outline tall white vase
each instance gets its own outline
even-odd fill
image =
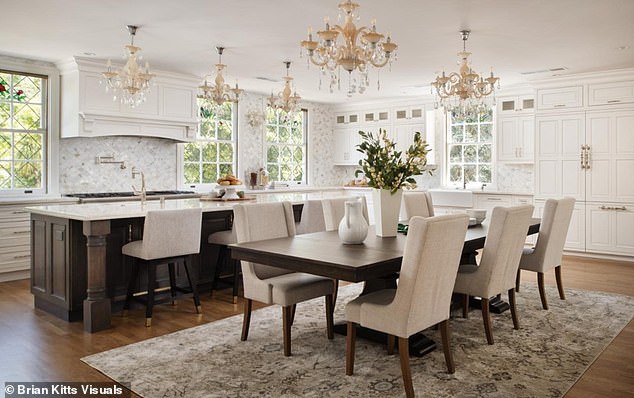
[[[372,189],[373,201],[373,205],[375,217],[375,228],[377,236],[386,237],[393,237],[397,235],[398,222],[403,191],[400,188],[396,193],[391,194],[390,190],[380,189]]]

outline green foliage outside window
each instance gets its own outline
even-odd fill
[[[305,111],[299,112],[289,119],[283,112],[279,112],[271,108],[267,109],[265,128],[266,156],[266,168],[269,175],[269,180],[274,181],[283,181],[306,182],[306,169],[307,165],[305,124],[304,123]]]
[[[234,174],[236,165],[235,140],[233,117],[233,106],[232,102],[226,102],[215,112],[206,110],[201,107],[199,130],[196,142],[184,144],[183,157],[183,171],[185,184],[205,184],[216,183],[217,179],[228,174]]]
[[[45,146],[46,126],[45,107],[46,79],[39,77],[1,71],[0,76],[0,190],[33,189],[44,189],[43,177],[45,161]]]
[[[490,184],[492,180],[493,167],[492,163],[493,153],[493,118],[492,109],[487,112],[460,117],[454,114],[450,116],[447,141],[448,145],[448,162],[449,182],[458,185],[462,185],[463,181]]]

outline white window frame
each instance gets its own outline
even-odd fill
[[[43,165],[42,178],[43,185],[41,189],[0,190],[0,197],[10,197],[23,198],[34,197],[59,196],[59,141],[60,133],[59,129],[60,121],[60,84],[59,71],[53,63],[31,60],[0,55],[0,69],[17,73],[45,76],[47,80],[47,89],[45,95],[46,121],[47,130],[43,143],[45,160]]]
[[[451,169],[450,168],[450,147],[453,143],[451,141],[451,131],[452,125],[450,112],[446,112],[445,123],[444,168],[443,182],[445,186],[450,188],[463,189],[463,182],[456,183],[451,181],[450,176]],[[466,183],[466,189],[481,189],[484,183],[488,187],[496,186],[496,174],[497,169],[496,158],[496,131],[497,121],[496,108],[492,106],[491,137],[491,159],[490,163],[491,171],[491,182],[483,183],[478,181]],[[479,141],[472,144],[481,145]]]
[[[309,183],[309,132],[309,114],[308,109],[302,108],[300,111],[303,117],[302,125],[304,156],[304,172],[302,181],[280,181],[278,180],[274,181],[284,184],[288,184],[289,186],[306,185]],[[268,170],[268,161],[267,157],[269,144],[266,139],[268,120],[265,120],[263,132],[263,163],[266,170]],[[297,144],[288,144],[297,146]],[[273,182],[272,177],[270,182]]]
[[[185,182],[184,171],[184,151],[185,143],[177,144],[177,184],[181,190],[193,190],[197,192],[208,192],[216,188],[218,184],[216,182],[210,183],[201,183],[193,184]],[[238,103],[232,103],[232,111],[233,143],[234,147],[233,158],[233,163],[234,175],[239,178],[238,173],[238,137],[239,133],[238,116]],[[193,140],[193,142],[208,142],[212,141],[219,142],[226,142],[225,140],[217,141],[219,140],[198,139],[198,132],[197,135],[197,139]],[[200,126],[198,128],[200,131]]]

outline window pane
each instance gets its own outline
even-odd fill
[[[464,168],[465,178],[467,183],[477,181],[476,176],[476,166],[474,165],[465,165]]]
[[[11,128],[10,104],[11,103],[5,102],[0,102],[0,128],[5,128],[7,129]]]
[[[267,171],[269,175],[269,180],[272,181],[278,181],[280,180],[279,175],[279,166],[276,164],[268,164],[267,167]]]
[[[483,165],[479,166],[479,181],[483,183],[490,183],[491,181],[491,167],[488,165]]]
[[[293,152],[293,162],[296,163],[302,164],[303,162],[303,148],[301,147],[296,147]]]
[[[451,146],[450,147],[450,162],[453,163],[461,163],[462,161],[462,150],[463,146],[461,145],[453,145]]]
[[[41,186],[42,162],[28,162],[16,161],[14,164],[14,184],[15,188],[40,188]]]
[[[453,182],[461,182],[462,180],[462,166],[458,165],[452,165],[450,168],[450,181]]]
[[[199,132],[199,136],[203,138],[212,139],[216,138],[215,137],[215,129],[214,124],[212,121],[208,120],[204,120],[200,122]]]
[[[11,147],[11,135],[10,133],[0,132],[0,160],[11,160],[12,156]]]
[[[187,184],[201,183],[200,182],[200,177],[199,164],[197,163],[185,163],[184,166],[184,179]]]
[[[218,132],[217,136],[219,140],[231,140],[232,138],[233,129],[232,127],[232,123],[228,122],[219,122],[218,131]]]
[[[14,159],[31,160],[43,160],[42,145],[42,134],[20,133],[16,133],[14,136]]]
[[[279,151],[277,146],[273,145],[268,148],[267,155],[267,163],[277,163],[279,159]]]
[[[11,161],[0,161],[0,189],[12,189],[11,174]]]
[[[232,165],[230,164],[220,164],[219,167],[220,172],[220,176],[232,175],[234,174]]]
[[[219,161],[222,162],[232,162],[233,160],[233,145],[229,143],[220,143],[218,144],[219,152]]]
[[[293,127],[291,131],[291,140],[293,144],[302,144],[303,140],[303,133],[300,127]]]
[[[215,183],[218,178],[216,163],[203,163],[202,166],[202,183]]]
[[[277,112],[273,109],[269,107],[267,109],[266,119],[266,123],[269,124],[276,124],[278,119],[277,118]]]
[[[189,162],[195,162],[200,160],[200,149],[198,144],[196,143],[187,143],[184,147],[184,161]]]
[[[290,141],[290,135],[289,131],[287,127],[282,126],[279,130],[279,138],[280,142],[284,142],[285,143]]]
[[[42,103],[41,90],[41,83],[42,79],[31,76],[23,76],[15,75],[14,80],[14,91],[22,91],[24,97],[24,101],[39,103]]]
[[[292,180],[290,179],[292,179],[291,176],[292,176],[291,171],[291,166],[288,164],[282,164],[280,168],[280,177],[282,181]]]
[[[15,104],[14,107],[14,118],[13,129],[37,130],[41,127],[40,123],[41,119],[41,105],[27,104],[23,105],[19,105]]]
[[[467,163],[475,163],[477,160],[477,147],[474,145],[466,145],[464,148],[464,162]]]
[[[296,165],[293,169],[292,181],[302,181],[303,177],[303,168],[301,165]]]
[[[480,122],[492,122],[493,118],[492,110],[488,110],[490,111],[482,113],[480,115]]]
[[[217,145],[219,145],[215,142],[212,142],[208,143],[202,144],[202,161],[205,162],[217,162]]]
[[[274,126],[267,126],[266,137],[266,141],[270,143],[274,143],[277,142],[277,128]]]
[[[479,147],[479,152],[478,156],[479,162],[484,163],[490,163],[492,159],[491,158],[491,145],[489,144],[484,144]]]
[[[477,142],[478,140],[478,126],[476,125],[467,125],[465,131],[465,142],[472,143]]]
[[[463,142],[464,138],[464,126],[460,125],[456,125],[458,126],[452,126],[451,130],[452,134],[451,138],[451,142],[455,143],[459,143]]]
[[[281,162],[286,163],[291,162],[292,158],[292,155],[291,150],[289,146],[283,146],[281,147],[280,160]]]
[[[480,142],[492,142],[492,124],[482,124],[480,127]]]

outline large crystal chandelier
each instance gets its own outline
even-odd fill
[[[464,116],[470,114],[475,114],[488,111],[495,103],[495,85],[497,82],[499,87],[499,78],[494,76],[492,69],[489,77],[483,77],[476,73],[471,67],[469,60],[471,53],[466,51],[466,45],[470,32],[469,30],[462,30],[463,51],[458,53],[459,59],[459,72],[453,72],[446,76],[444,69],[441,76],[437,76],[434,82],[431,83],[432,87],[432,94],[434,91],[438,98],[435,105],[444,107],[447,112],[451,112],[458,116]]]
[[[112,92],[114,101],[118,100],[123,104],[133,107],[137,106],[146,101],[146,95],[149,91],[151,87],[150,82],[154,75],[149,72],[149,64],[147,61],[144,67],[139,66],[141,48],[134,45],[134,39],[138,26],[126,25],[131,38],[131,44],[125,46],[127,61],[123,67],[119,70],[114,69],[110,60],[107,63],[107,71],[101,73],[104,80],[107,93]]]
[[[200,106],[202,113],[215,115],[219,113],[220,109],[225,102],[233,102],[237,103],[243,90],[239,88],[237,82],[234,88],[225,83],[225,80],[223,76],[223,71],[226,67],[221,60],[224,49],[224,47],[216,47],[218,53],[219,59],[218,63],[215,65],[216,69],[216,75],[214,81],[215,84],[210,85],[205,77],[204,83],[199,88],[198,98],[203,100]]]
[[[332,93],[335,88],[340,89],[340,67],[349,72],[348,85],[348,97],[356,92],[363,93],[369,85],[368,74],[369,67],[381,68],[395,59],[394,52],[398,46],[390,40],[392,39],[376,31],[376,20],[372,20],[370,28],[364,26],[357,28],[352,20],[359,19],[355,11],[360,5],[348,0],[337,5],[340,10],[339,19],[344,16],[344,25],[330,25],[328,16],[324,20],[326,25],[324,30],[318,31],[319,41],[313,40],[312,29],[308,29],[308,39],[301,42],[301,46],[307,50],[309,61],[320,67],[323,75],[329,75],[329,88]],[[380,80],[377,78],[377,89],[380,89]],[[357,77],[353,76],[354,70],[358,72]],[[341,42],[336,41],[341,36]]]
[[[286,75],[284,78],[284,87],[276,96],[271,92],[271,96],[267,98],[268,106],[279,112],[285,112],[285,120],[289,120],[293,119],[294,115],[298,110],[301,98],[297,93],[292,84],[293,78],[289,76],[289,71],[291,63],[290,61],[285,61],[286,69]]]

